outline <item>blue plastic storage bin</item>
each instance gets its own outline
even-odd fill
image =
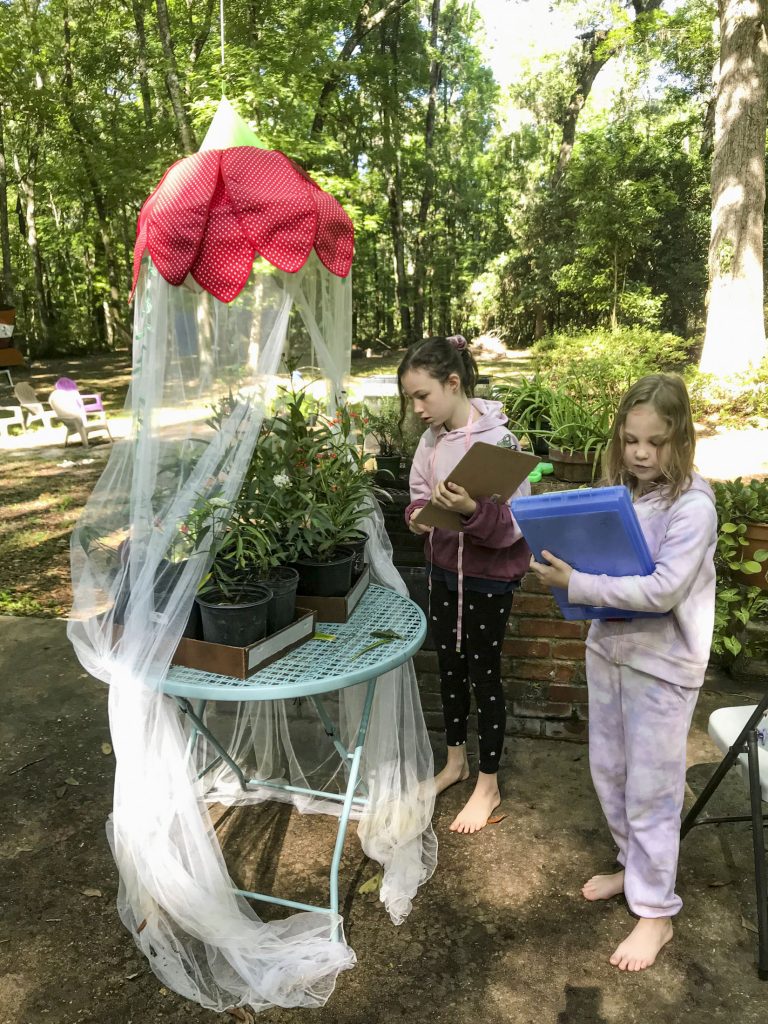
[[[537,561],[542,561],[541,552],[547,550],[580,572],[618,576],[651,574],[655,568],[627,488],[623,486],[556,492],[513,499],[510,508]],[[552,591],[565,619],[592,619],[658,617],[661,613],[648,613],[611,608],[570,604],[565,589],[554,587]]]

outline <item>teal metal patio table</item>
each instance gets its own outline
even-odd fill
[[[201,778],[223,760],[233,771],[243,791],[266,788],[339,802],[341,809],[330,872],[330,897],[329,906],[307,904],[237,888],[237,895],[293,909],[338,915],[338,873],[351,810],[364,810],[368,805],[368,793],[359,771],[378,677],[408,661],[422,645],[426,631],[426,619],[421,609],[411,600],[381,586],[371,584],[346,623],[317,623],[315,633],[333,636],[334,640],[312,639],[250,677],[241,679],[173,665],[163,683],[163,692],[173,697],[192,723],[188,750],[191,757],[199,734],[206,738],[218,755],[198,773]],[[208,701],[280,701],[308,697],[315,709],[324,730],[338,755],[347,778],[344,793],[329,792],[247,777],[205,722]],[[351,750],[343,744],[323,701],[323,696],[362,683],[367,683],[360,723]],[[378,646],[373,646],[379,633],[393,633]]]

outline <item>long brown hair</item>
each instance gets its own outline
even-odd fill
[[[632,489],[638,484],[637,478],[625,466],[623,456],[625,422],[629,412],[638,405],[649,404],[666,424],[668,452],[662,472],[664,479],[662,486],[665,496],[674,501],[690,486],[693,470],[695,446],[695,434],[689,397],[683,380],[679,375],[659,373],[646,376],[635,382],[623,396],[613,424],[612,434],[603,459],[604,481],[606,485],[624,484]]]

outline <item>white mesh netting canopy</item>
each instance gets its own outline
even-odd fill
[[[235,893],[208,809],[211,802],[255,802],[275,797],[274,790],[241,791],[226,764],[197,779],[209,753],[202,742],[189,754],[186,721],[162,686],[212,555],[203,542],[184,560],[173,559],[182,525],[201,498],[236,499],[259,437],[263,416],[271,407],[288,338],[304,340],[329,382],[331,408],[339,398],[351,351],[351,225],[339,206],[281,154],[264,150],[224,101],[200,152],[172,166],[141,212],[137,240],[132,384],[126,401],[132,424],[126,439],[116,443],[72,537],[73,610],[68,633],[83,667],[109,686],[109,718],[116,763],[114,809],[107,829],[120,876],[118,903],[121,918],[163,984],[211,1009],[319,1005],[330,996],[338,973],[356,962],[337,918],[305,911],[262,922],[249,902]],[[359,815],[358,834],[364,852],[382,866],[381,900],[394,924],[405,920],[417,889],[434,871],[432,757],[411,662],[379,679],[361,768],[370,803]],[[233,758],[261,778],[312,789],[344,786],[329,760],[328,737],[289,701],[235,704],[235,711],[217,716],[217,728]],[[375,501],[365,522],[372,580],[405,595]],[[359,724],[365,683],[342,690],[328,705],[344,743],[351,743]],[[339,814],[339,803],[285,793],[301,812]],[[239,396],[215,425],[210,410],[230,395]]]

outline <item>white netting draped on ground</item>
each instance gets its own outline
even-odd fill
[[[120,876],[119,914],[158,976],[171,988],[215,1011],[246,1003],[254,1007],[319,1005],[330,996],[338,972],[354,965],[355,955],[343,940],[333,942],[330,916],[299,911],[279,921],[262,922],[246,899],[236,896],[208,811],[208,801],[238,802],[265,799],[264,791],[241,793],[225,767],[197,781],[205,743],[189,758],[184,722],[173,699],[162,694],[162,683],[211,558],[204,543],[189,551],[182,525],[200,499],[237,497],[258,437],[265,408],[272,401],[292,319],[298,317],[334,396],[340,393],[350,351],[351,280],[331,274],[313,252],[301,270],[290,275],[257,258],[244,290],[229,304],[219,301],[188,277],[180,286],[169,284],[145,254],[136,291],[133,374],[127,405],[133,420],[128,437],[116,445],[71,539],[74,605],[68,634],[85,669],[110,686],[109,711],[116,770],[114,809],[108,828]],[[362,848],[383,867],[381,898],[395,924],[405,919],[417,889],[435,870],[436,844],[430,823],[433,809],[432,758],[411,663],[380,678],[364,753],[363,774],[371,799],[357,826]],[[265,778],[313,788],[335,784],[323,726],[288,701],[246,705],[212,718],[236,760]],[[365,524],[373,580],[404,593],[377,506],[372,506]],[[351,742],[359,722],[364,693],[355,685],[328,703],[345,743]],[[338,805],[305,797],[296,803],[301,811],[338,813]],[[318,893],[324,895],[328,876],[318,877]]]

